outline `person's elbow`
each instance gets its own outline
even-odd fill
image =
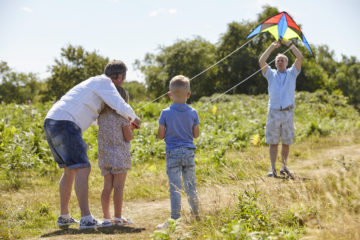
[[[198,138],[200,134],[199,126],[198,125],[194,127],[193,130],[193,136],[194,138]]]
[[[160,140],[164,139],[165,135],[164,134],[159,132],[157,135],[157,138]]]
[[[260,67],[263,67],[266,63],[266,61],[262,58],[260,58],[258,62]]]
[[[259,60],[259,65],[263,73],[265,74],[267,70],[267,66],[266,68],[267,64],[266,61],[265,61],[262,59]]]

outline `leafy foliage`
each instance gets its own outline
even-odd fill
[[[225,95],[210,105],[208,97],[202,97],[199,102],[192,105],[199,112],[201,135],[195,142],[199,156],[207,156],[202,160],[220,167],[227,163],[226,154],[229,150],[243,150],[250,144],[257,146],[265,144],[265,132],[267,105],[267,96]],[[18,105],[14,104],[0,105],[1,110],[0,133],[0,162],[2,179],[7,181],[4,186],[16,189],[21,188],[21,182],[15,179],[28,170],[35,169],[39,175],[45,175],[58,170],[43,135],[43,120],[51,103],[46,104],[34,104]],[[347,104],[346,98],[339,95],[329,95],[325,90],[310,94],[303,92],[296,93],[295,123],[296,129],[296,141],[301,141],[310,136],[325,136],[353,130],[360,126],[360,120],[359,113]],[[152,103],[147,105],[143,102],[133,103],[134,109],[139,108],[138,114],[143,118],[142,130],[135,132],[135,138],[132,143],[132,155],[135,165],[154,160],[165,158],[165,149],[164,142],[156,139],[157,121],[161,110],[169,105],[168,103]],[[97,146],[96,142],[97,130],[94,126],[84,133],[84,138],[88,145],[88,152],[90,159],[97,160]]]
[[[123,86],[129,93],[130,97],[130,101],[137,101],[146,100],[146,89],[145,85],[139,82],[135,81],[128,82],[126,81]]]
[[[50,67],[51,75],[46,81],[47,85],[47,91],[44,100],[58,99],[64,94],[71,88],[82,81],[90,77],[102,74],[106,65],[110,60],[101,56],[96,53],[96,51],[90,52],[86,51],[83,47],[79,46],[78,47],[70,45],[61,49],[61,59],[55,59],[55,64]]]
[[[194,38],[196,39],[185,41],[187,40],[181,40],[172,45],[172,46],[160,48],[160,53],[156,56],[152,54],[147,54],[143,62],[137,61],[136,63],[137,67],[146,75],[146,82],[150,96],[158,96],[168,91],[168,86],[171,78],[176,75],[184,75],[190,77],[195,76],[214,63],[213,62],[215,55],[215,46],[199,37]],[[212,68],[194,81],[191,86],[192,92],[191,100],[196,100],[202,96],[206,95],[210,95],[215,92],[211,84],[209,84],[208,79],[215,78],[216,68]]]
[[[39,97],[37,96],[42,88],[43,83],[41,83],[36,75],[32,73],[27,74],[23,73],[17,73],[12,71],[9,67],[6,62],[2,61],[0,63],[0,102],[4,102],[8,103],[12,102],[21,103],[25,103],[28,101],[37,101]]]
[[[278,9],[267,5],[259,15],[255,22],[246,21],[229,23],[226,32],[222,34],[216,46],[210,43],[198,44],[205,41],[198,37],[192,40],[182,41],[180,40],[172,45],[160,48],[159,54],[147,53],[143,61],[136,60],[136,65],[145,75],[148,91],[153,98],[159,96],[168,91],[168,83],[172,77],[178,74],[183,74],[189,77],[194,77],[198,73],[218,62],[248,41],[246,37],[252,28],[256,26],[261,22],[279,12]],[[250,80],[245,82],[240,87],[232,89],[228,94],[260,94],[267,93],[267,83],[261,73],[253,74],[259,71],[258,59],[265,50],[274,40],[270,34],[265,33],[257,36],[247,45],[211,69],[210,73],[206,73],[200,76],[192,82],[193,98],[195,100],[202,96],[209,96],[214,93],[223,92],[251,76]],[[359,103],[359,61],[353,57],[343,57],[342,61],[338,62],[334,60],[334,51],[329,49],[327,45],[312,46],[315,53],[314,58],[299,41],[293,40],[304,55],[304,59],[301,72],[297,79],[297,90],[313,92],[320,89],[326,90],[330,93],[334,91],[339,90],[349,97],[349,102],[357,107]],[[281,46],[270,55],[269,62],[279,53],[287,50],[286,46]],[[289,62],[290,66],[294,62],[295,56],[288,51]],[[274,68],[274,64],[269,64]]]
[[[344,56],[343,55],[343,60],[338,69],[338,70],[335,75],[335,80],[338,86],[342,91],[344,95],[349,97],[349,103],[353,104],[359,107],[360,103],[360,61],[359,63],[355,57],[348,58]]]

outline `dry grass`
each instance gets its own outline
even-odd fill
[[[215,218],[227,209],[231,210],[236,206],[239,193],[245,190],[252,191],[257,191],[261,193],[258,203],[262,209],[268,209],[273,216],[283,222],[295,220],[306,227],[302,239],[360,239],[360,176],[358,172],[360,165],[360,143],[357,132],[349,135],[323,138],[314,138],[300,144],[296,144],[292,147],[289,161],[290,168],[297,173],[297,179],[293,180],[274,179],[263,177],[268,168],[268,147],[250,147],[244,151],[234,151],[226,154],[227,164],[217,169],[210,169],[208,178],[202,175],[201,169],[206,167],[200,158],[197,167],[201,175],[198,184],[202,222],[198,223],[194,222],[189,216],[186,196],[183,197],[183,217],[176,230],[170,234],[173,239],[186,236],[192,239],[204,239],[204,235],[211,229],[216,232],[215,237],[221,239],[222,235],[216,224],[212,226],[209,217]],[[167,180],[164,161],[137,166],[130,172],[126,184],[124,210],[124,215],[132,218],[136,224],[129,228],[118,228],[94,231],[79,231],[75,229],[65,231],[57,229],[55,223],[58,212],[58,191],[57,180],[60,176],[60,171],[52,180],[36,177],[28,179],[28,187],[22,188],[18,191],[1,191],[2,203],[0,209],[0,217],[6,217],[9,221],[8,226],[1,226],[0,231],[9,231],[8,239],[33,237],[47,239],[114,239],[120,237],[124,239],[149,239],[150,234],[155,230],[155,226],[168,218],[170,210],[167,188]],[[94,216],[101,217],[101,211],[99,198],[102,187],[102,178],[97,167],[93,167],[90,183],[90,205]],[[28,211],[31,220],[35,215],[37,220],[30,224],[27,231],[21,226],[28,217],[20,215]],[[79,217],[77,202],[73,194],[70,207],[72,213],[75,217]],[[39,215],[44,203],[48,212],[44,215]]]
[[[239,167],[243,167],[246,174],[246,179],[257,179],[252,181],[241,183],[244,190],[255,189],[261,193],[261,201],[264,206],[271,206],[273,212],[284,213],[291,211],[306,227],[305,239],[360,239],[360,176],[358,172],[360,165],[360,147],[358,134],[354,133],[346,136],[322,138],[313,138],[306,142],[292,146],[289,166],[296,172],[297,178],[293,181],[265,178],[261,176],[265,173],[258,174],[261,164],[268,161],[267,147],[251,148],[244,153],[234,152],[229,154],[228,158],[243,159]]]

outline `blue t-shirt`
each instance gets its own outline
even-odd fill
[[[297,70],[295,65],[293,64],[291,68],[287,69],[282,73],[277,70],[271,69],[269,65],[267,71],[263,76],[267,79],[268,83],[269,103],[269,108],[278,110],[282,108],[285,108],[291,105],[295,106],[295,97],[296,79],[300,71]]]
[[[193,143],[193,127],[199,125],[199,119],[196,110],[186,104],[177,104],[173,103],[169,108],[162,110],[159,121],[159,124],[165,126],[165,135],[166,151],[167,151],[183,147],[197,149]]]

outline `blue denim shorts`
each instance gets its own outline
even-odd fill
[[[75,123],[70,121],[61,120],[45,119],[44,126],[45,136],[48,143],[51,151],[55,160],[58,164],[61,169],[66,167],[70,169],[82,168],[86,168],[91,166],[87,155],[87,146],[83,139],[81,130]]]

